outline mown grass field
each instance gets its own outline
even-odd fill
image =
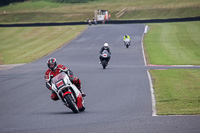
[[[150,28],[149,32],[145,35],[144,43],[147,60],[149,64],[166,65],[200,65],[200,37],[199,39],[200,31],[200,22],[182,22],[178,23],[171,23],[153,24],[149,24]],[[150,70],[151,75],[153,80],[153,87],[155,92],[157,115],[200,115],[200,69],[170,69],[168,70]]]
[[[200,36],[199,38],[200,32],[200,21],[196,21],[198,22],[189,22],[171,23],[149,24],[150,29],[149,33],[146,34],[144,43],[147,55],[148,63],[152,64],[163,65],[200,65]]]
[[[1,39],[0,48],[0,64],[12,64],[23,63],[27,63],[42,57],[50,53],[56,49],[57,49],[74,38],[79,35],[79,33],[86,29],[86,26],[58,26],[56,27],[24,27],[0,28],[0,41]]]
[[[171,69],[167,70],[150,70],[151,75],[153,79],[153,85],[156,101],[156,105],[157,115],[200,115],[200,69]]]
[[[44,22],[59,22],[80,21],[84,21],[88,18],[92,19],[94,16],[94,11],[99,9],[104,10],[108,10],[111,15],[111,19],[120,20],[126,20],[124,19],[132,20],[143,19],[174,18],[191,17],[200,16],[200,0],[97,0],[97,1],[86,3],[74,4],[54,3],[42,1],[28,2],[12,4],[8,6],[0,7],[0,23],[21,23]],[[126,9],[124,13],[121,17],[117,18],[116,14],[122,10],[122,9]]]

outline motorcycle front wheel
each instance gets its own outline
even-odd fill
[[[107,61],[105,60],[103,60],[102,63],[103,69],[105,69],[107,65]]]
[[[72,95],[65,95],[65,97],[64,97],[66,101],[69,106],[69,107],[74,113],[78,113],[79,111],[79,110],[76,104],[73,100],[71,96]]]

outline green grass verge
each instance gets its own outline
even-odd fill
[[[146,34],[144,42],[145,50],[147,57],[148,64],[174,65],[200,65],[200,36],[199,38],[200,32],[200,21],[196,21],[198,22],[188,22],[172,23],[150,24],[149,25],[150,29],[148,33]]]
[[[94,16],[94,11],[99,9],[104,10],[108,10],[111,15],[111,19],[119,20],[130,19],[152,19],[163,18],[161,19],[170,18],[191,17],[200,16],[200,0],[139,0],[141,1],[135,0],[99,0],[94,2],[84,3],[73,4],[59,3],[54,3],[42,1],[38,1],[32,2],[31,1],[20,3],[12,4],[8,6],[0,7],[0,23],[21,23],[44,22],[61,22],[66,21],[64,22],[75,21],[84,21],[88,18],[92,19]],[[116,14],[123,9],[125,9],[123,15],[117,18]],[[6,11],[6,13],[3,12]]]
[[[197,70],[191,69],[171,69],[167,70],[150,70],[151,75],[153,80],[153,86],[155,93],[156,103],[157,115],[200,115],[200,81],[199,83],[200,75],[200,69],[195,69]]]
[[[121,19],[125,19],[130,20],[130,19],[137,20],[154,19],[159,19],[174,18],[178,18],[191,17],[200,16],[200,8],[198,7],[190,8],[192,7],[183,7],[181,8],[151,8],[144,10],[145,9],[140,9],[130,10],[125,13],[121,18]]]
[[[85,26],[59,26],[57,27],[26,27],[4,28],[0,28],[0,41],[1,39],[0,48],[0,64],[10,64],[23,63],[27,63],[42,57],[50,53],[56,49],[57,49],[77,36],[81,32],[87,27]]]
[[[149,32],[145,35],[144,44],[148,64],[173,65],[200,65],[200,51],[199,53],[200,45],[200,40],[199,36],[200,30],[200,22],[182,22],[180,23],[169,23],[153,24],[149,24],[150,28]],[[200,81],[199,83],[200,75],[200,69],[170,69],[168,70],[150,70],[151,75],[153,80],[153,87],[155,92],[157,115],[200,115]]]

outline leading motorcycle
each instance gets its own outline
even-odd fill
[[[130,45],[130,39],[126,38],[124,41],[124,45],[126,46],[127,49]]]
[[[56,93],[58,97],[64,104],[65,105],[75,113],[78,113],[80,111],[85,111],[84,100],[81,93],[78,89],[70,80],[67,74],[63,72],[61,72],[51,80],[52,86],[52,90]]]

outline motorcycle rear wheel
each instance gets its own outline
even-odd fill
[[[68,104],[70,109],[75,113],[78,113],[79,112],[78,108],[76,104],[73,100],[71,96],[72,95],[65,95],[65,97],[64,97],[67,102],[67,104]]]

